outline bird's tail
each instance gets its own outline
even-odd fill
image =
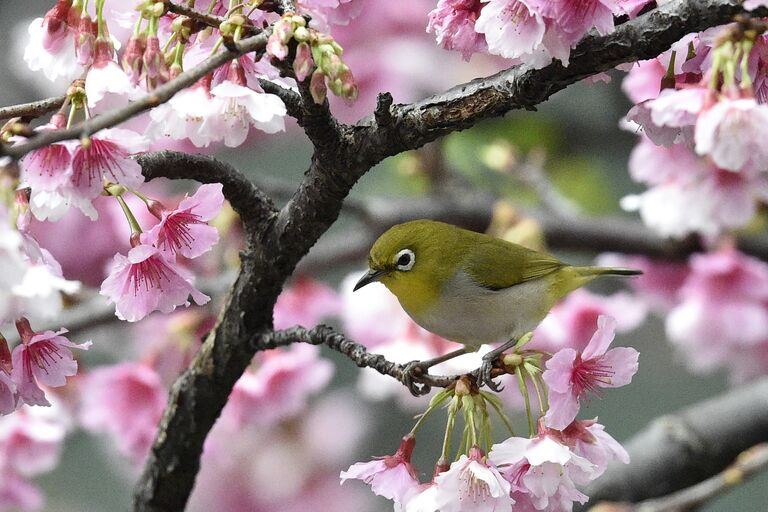
[[[606,267],[590,266],[588,267],[576,267],[577,272],[584,277],[588,277],[592,276],[596,277],[602,275],[632,276],[644,274],[641,270],[636,269],[613,267]]]

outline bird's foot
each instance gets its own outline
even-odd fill
[[[431,386],[424,381],[424,376],[428,375],[429,362],[415,360],[406,364],[402,373],[401,382],[407,387],[411,394],[417,397],[428,394],[431,390]]]
[[[502,354],[491,351],[483,356],[481,365],[478,374],[478,385],[480,386],[484,385],[495,392],[499,392],[504,389],[504,386],[496,383],[493,379],[507,373],[501,365],[500,356]]]

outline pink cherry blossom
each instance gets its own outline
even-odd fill
[[[602,35],[612,32],[614,28],[613,15],[619,13],[620,9],[617,0],[583,0],[576,2],[569,0],[534,0],[543,15],[555,21],[558,31],[562,33],[569,46],[573,46],[593,27]]]
[[[634,64],[622,82],[622,89],[632,102],[636,104],[655,98],[659,96],[662,78],[664,77],[666,70],[663,64],[657,59],[649,59],[651,60],[639,61]]]
[[[763,351],[768,343],[768,271],[768,265],[758,259],[744,255],[732,248],[705,254],[693,255],[690,260],[690,273],[679,293],[680,302],[671,310],[666,320],[666,329],[670,340],[685,353],[685,362],[696,371],[709,371],[723,366],[730,367],[734,356],[742,352]]]
[[[148,453],[156,434],[159,422],[167,401],[167,391],[158,374],[149,366],[143,363],[128,362],[110,366],[99,367],[85,374],[81,386],[81,400],[79,414],[80,421],[85,428],[93,432],[107,433],[120,452],[127,455],[136,462],[141,461]]]
[[[622,292],[609,296],[597,295],[583,289],[573,292],[553,308],[548,315],[537,327],[529,347],[554,352],[565,347],[583,350],[594,333],[595,326],[600,315],[606,315],[617,319],[617,331],[622,333],[631,331],[641,325],[646,318],[647,308],[644,302]]]
[[[67,30],[60,40],[46,48],[46,43],[54,42],[50,39],[47,26],[43,18],[37,18],[30,23],[28,29],[29,39],[24,50],[23,58],[30,70],[35,71],[41,71],[46,78],[52,82],[62,79],[62,81],[70,81],[79,77],[83,72],[83,67],[78,63],[74,49],[74,34],[73,30]]]
[[[594,469],[591,473],[590,478],[597,478],[605,472],[610,462],[617,461],[627,464],[631,461],[625,448],[609,434],[605,432],[605,427],[597,422],[597,418],[592,420],[575,420],[561,432],[555,431],[551,432],[554,437],[559,439],[577,455],[582,457],[594,465]]]
[[[220,101],[220,113],[225,130],[222,135],[225,145],[229,147],[237,147],[244,142],[248,134],[250,124],[267,133],[274,133],[285,130],[284,119],[287,111],[281,99],[274,95],[255,91],[247,87],[226,80],[211,89],[211,94]]]
[[[210,92],[210,75],[188,89],[184,89],[175,95],[167,102],[150,111],[151,122],[147,130],[148,134],[153,137],[166,136],[176,140],[181,140],[188,138],[196,147],[208,147],[212,142],[221,140],[224,128],[221,113],[222,106],[220,100],[212,96]]]
[[[114,48],[109,40],[98,39],[96,43],[93,63],[86,76],[85,83],[85,90],[89,105],[93,109],[98,103],[101,108],[109,108],[127,103],[127,99],[136,97],[139,93],[126,72],[116,60]],[[102,105],[102,101],[109,94],[109,103]]]
[[[85,143],[81,143],[74,149],[72,165],[72,184],[79,194],[87,198],[94,198],[102,193],[104,180],[114,183],[118,183],[130,188],[138,188],[144,181],[139,164],[129,156],[148,150],[149,142],[142,136],[130,130],[119,128],[112,128],[99,131]]]
[[[4,471],[0,470],[0,510],[18,510],[24,512],[39,512],[43,507],[45,503],[45,497],[39,488],[26,479],[10,471]]]
[[[657,146],[644,138],[631,153],[629,162],[630,173],[635,180],[651,185],[650,189],[638,195],[625,196],[621,203],[623,208],[630,211],[638,210],[645,224],[666,237],[681,238],[691,233],[697,232],[709,237],[714,237],[726,230],[742,227],[752,220],[757,211],[758,203],[768,198],[768,179],[761,173],[747,170],[737,173],[718,168],[709,159],[698,157],[686,146],[678,144],[666,148]]]
[[[532,62],[535,67],[542,67],[550,62],[552,56],[543,46],[543,41],[546,28],[545,20],[530,0],[489,0],[483,8],[477,20],[475,28],[478,33],[484,34],[490,53],[513,59],[519,59],[525,62]]]
[[[550,436],[541,434],[531,439],[514,437],[492,446],[488,459],[499,468],[505,478],[511,485],[511,496],[516,502],[516,508],[552,512],[570,512],[574,502],[585,503],[589,498],[576,489],[575,484],[584,484],[593,479],[596,471],[595,465],[572,451],[569,447]]]
[[[338,314],[341,309],[341,301],[336,292],[325,284],[305,276],[299,276],[294,280],[293,284],[282,292],[278,298],[274,310],[274,327],[279,330],[294,326],[299,325],[310,328],[316,325],[324,318]]]
[[[394,455],[377,458],[369,462],[358,462],[349,467],[347,471],[341,471],[340,476],[342,485],[348,479],[359,479],[370,485],[373,492],[377,495],[393,500],[398,503],[403,503],[419,484],[416,468],[411,464],[411,456],[416,442],[415,437],[409,435],[403,438],[397,451]]]
[[[35,476],[53,470],[59,463],[66,431],[66,427],[64,423],[37,413],[31,408],[24,406],[16,413],[0,420],[0,459],[2,463],[2,468],[6,470],[10,469],[16,474],[26,477]],[[64,411],[56,411],[58,417]]]
[[[224,201],[221,184],[204,184],[199,187],[195,194],[182,200],[176,209],[170,210],[166,209],[156,201],[151,204],[150,208],[161,221],[141,237],[143,243],[157,247],[166,254],[178,254],[187,258],[195,258],[210,250],[218,241],[219,237],[217,228],[206,224],[220,212]]]
[[[583,352],[568,348],[564,348],[553,355],[546,363],[546,369],[542,376],[549,389],[549,397],[550,407],[544,418],[545,425],[560,431],[573,421],[579,410],[579,400],[588,394],[596,392],[601,388],[611,388],[624,386],[630,382],[638,367],[638,353],[634,348],[623,347],[606,350],[614,337],[616,322],[612,317],[600,316],[597,323],[597,329]]]
[[[470,450],[469,456],[462,454],[458,460],[452,463],[448,471],[443,472],[435,476],[435,507],[441,512],[491,512],[507,510],[516,502],[510,497],[511,485],[502,475],[492,460],[486,459],[482,451],[475,447]]]
[[[40,384],[51,387],[59,387],[66,384],[66,377],[75,376],[78,366],[69,348],[76,348],[86,350],[92,345],[90,341],[80,344],[71,343],[66,337],[62,336],[67,330],[36,332],[31,330],[28,321],[23,319],[16,322],[23,341],[12,352],[13,368],[11,375],[17,387],[20,400],[30,405],[50,405]]]
[[[0,415],[6,415],[16,410],[18,402],[18,395],[16,389],[16,385],[11,378],[5,367],[0,370]]]
[[[692,144],[694,131],[698,116],[703,110],[710,95],[708,89],[701,87],[681,89],[663,89],[656,98],[648,100],[633,107],[627,115],[627,120],[635,122],[642,127],[646,136],[658,145],[669,146],[676,144]]]
[[[480,0],[439,0],[436,7],[429,14],[429,21],[427,27],[427,32],[434,33],[438,44],[448,50],[454,50],[462,52],[463,58],[468,61],[473,53],[486,53],[488,49],[484,35],[475,31],[475,24],[482,9],[485,4]]]
[[[274,350],[263,354],[259,365],[255,371],[246,371],[234,386],[225,414],[231,420],[237,424],[255,423],[261,425],[269,425],[297,414],[306,408],[309,397],[317,393],[326,387],[334,372],[333,363],[320,357],[318,347],[308,345],[296,344],[289,349]]]
[[[752,98],[730,99],[722,98],[710,108],[701,113],[697,121],[695,134],[696,152],[700,155],[707,155],[721,168],[733,171],[749,170],[756,171],[765,171],[768,167],[768,151],[764,142],[768,132],[768,105],[759,104]]]
[[[138,245],[130,250],[127,257],[120,254],[115,255],[109,275],[102,284],[100,293],[116,304],[116,315],[122,320],[133,322],[140,320],[153,311],[157,310],[166,313],[173,311],[179,305],[189,306],[188,298],[190,294],[198,305],[206,304],[211,298],[196,289],[191,283],[192,277],[172,260],[168,259],[160,253],[159,249],[146,245]]]

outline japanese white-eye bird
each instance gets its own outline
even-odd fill
[[[396,296],[404,310],[420,326],[444,338],[464,344],[466,348],[449,355],[477,350],[480,345],[508,340],[504,345],[486,355],[480,381],[495,389],[490,377],[493,361],[521,337],[534,329],[544,318],[558,300],[601,275],[631,276],[641,274],[639,270],[590,266],[580,267],[563,263],[554,257],[501,239],[432,220],[417,220],[396,225],[381,235],[371,248],[368,261],[369,271],[355,284],[354,291],[374,281],[380,281]],[[441,357],[422,365],[423,369],[447,358]]]

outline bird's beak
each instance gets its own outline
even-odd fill
[[[354,286],[353,291],[356,291],[366,285],[379,280],[387,271],[381,270],[369,270],[366,274],[362,276]]]

